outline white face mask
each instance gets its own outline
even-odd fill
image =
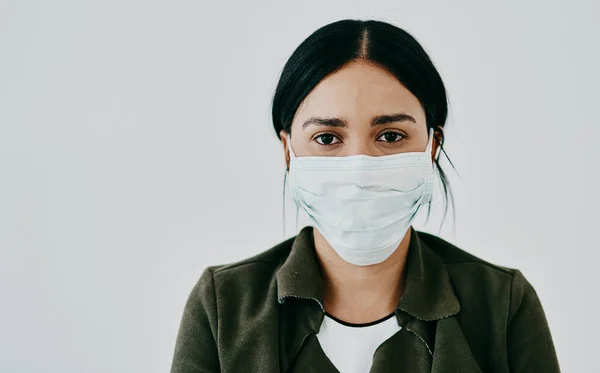
[[[430,129],[428,142],[425,152],[408,152],[383,156],[356,155],[339,157],[327,156],[308,156],[296,157],[293,152],[290,135],[288,133],[288,147],[290,152],[289,185],[292,198],[298,207],[302,208],[319,231],[335,251],[346,261],[356,265],[369,265],[383,262],[394,252],[404,237],[421,206],[431,201],[433,182],[433,163],[430,156],[434,129]]]

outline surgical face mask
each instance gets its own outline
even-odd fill
[[[397,249],[421,207],[431,201],[433,184],[433,163],[430,156],[434,129],[430,129],[428,144],[423,152],[407,152],[383,156],[354,155],[338,157],[330,156],[306,156],[296,157],[291,146],[291,139],[288,133],[288,146],[290,154],[289,185],[291,196],[297,206],[306,212],[310,220],[340,257],[350,263],[361,266],[382,263]]]

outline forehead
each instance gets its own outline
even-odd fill
[[[409,90],[405,88],[395,76],[380,67],[362,62],[353,62],[322,80],[304,100],[297,111],[294,122],[298,122],[305,118],[315,115],[322,116],[342,116],[348,118],[350,122],[355,121],[367,121],[373,116],[387,113],[404,112],[414,117],[418,122],[425,122],[425,115],[420,102]]]

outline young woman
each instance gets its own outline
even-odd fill
[[[415,230],[411,225],[417,213],[430,205],[435,175],[440,177],[447,203],[449,187],[438,160],[443,148],[447,103],[444,84],[426,52],[412,36],[398,27],[379,21],[341,20],[318,29],[297,48],[285,65],[273,99],[272,116],[274,127],[281,140],[287,168],[286,183],[297,206],[306,212],[313,225],[302,228],[298,234],[255,256],[234,263],[207,267],[194,287],[185,306],[172,363],[171,373],[246,372],[316,372],[323,373],[414,372],[559,372],[559,366],[545,314],[535,290],[519,270],[491,264],[434,235]]]

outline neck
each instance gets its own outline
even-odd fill
[[[365,323],[382,318],[393,312],[404,290],[404,271],[407,254],[410,241],[411,231],[410,227],[396,250],[384,261],[380,263],[366,266],[358,266],[350,263],[341,258],[331,247],[318,230],[314,228],[314,242],[323,280],[324,294],[324,306],[326,311],[339,319],[352,323]]]

